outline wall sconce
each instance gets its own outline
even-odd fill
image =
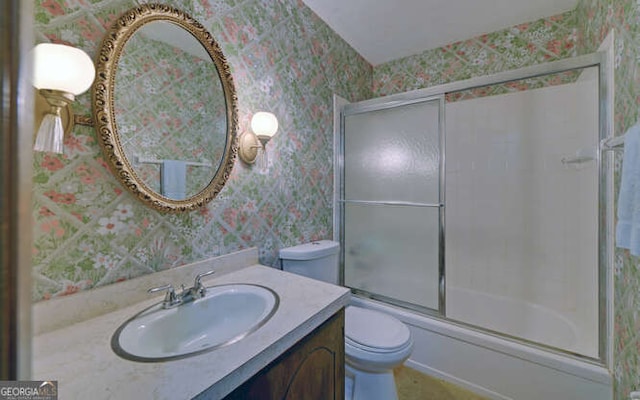
[[[278,129],[278,121],[274,114],[267,112],[258,112],[253,115],[251,122],[251,131],[246,131],[239,137],[239,156],[241,160],[248,164],[253,164],[256,160],[259,150],[261,150],[262,166],[266,169],[268,163],[267,160],[265,147],[269,140],[274,136]]]
[[[63,153],[63,143],[64,135],[72,129],[74,117],[70,104],[74,101],[76,96],[85,92],[91,85],[95,77],[95,67],[90,57],[82,50],[64,45],[48,43],[37,44],[33,50],[34,69],[33,84],[40,95],[48,102],[49,109],[45,112],[37,132],[34,150],[58,153]],[[63,129],[62,113],[66,114],[66,123]],[[35,110],[37,115],[44,112]]]

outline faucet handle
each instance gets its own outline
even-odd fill
[[[193,289],[192,289],[195,296],[201,298],[205,296],[206,292],[206,288],[202,285],[201,280],[203,277],[211,275],[215,273],[214,269],[206,272],[197,275],[195,278]]]
[[[198,287],[202,286],[201,281],[202,278],[213,274],[215,273],[215,270],[211,270],[197,275],[195,278],[194,287],[198,288]]]
[[[171,284],[167,284],[165,285],[148,289],[147,292],[151,294],[152,293],[154,293],[162,291],[167,291],[168,293],[173,292],[174,292],[174,289],[172,285]]]
[[[165,285],[148,289],[147,292],[151,294],[156,292],[167,291],[163,302],[163,307],[170,307],[178,303],[177,297],[173,287],[170,283]]]

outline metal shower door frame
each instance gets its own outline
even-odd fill
[[[359,108],[359,103],[348,104],[342,110],[340,119],[339,152],[339,175],[337,179],[339,187],[335,205],[338,210],[340,249],[340,283],[344,286],[344,208],[346,203],[357,204],[365,204],[438,208],[439,231],[438,236],[439,245],[438,288],[438,308],[434,309],[421,306],[355,288],[351,288],[354,293],[370,298],[377,299],[431,315],[441,316],[445,315],[445,308],[444,233],[444,220],[445,216],[444,209],[444,154],[445,145],[444,138],[444,110],[445,98],[443,93],[433,96],[423,96],[397,101],[387,102],[377,105],[368,105]],[[345,191],[344,180],[344,137],[345,117],[369,112],[385,110],[423,103],[438,102],[438,140],[439,146],[438,203],[427,203],[383,201],[367,201],[345,200],[344,195]]]

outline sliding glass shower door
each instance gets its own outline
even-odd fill
[[[442,162],[441,128],[443,99],[439,97],[405,103],[378,106],[374,109],[354,109],[343,113],[344,134],[342,138],[343,172],[340,204],[343,217],[342,231],[344,262],[344,284],[361,293],[413,308],[439,310],[442,304],[440,297],[441,231],[433,228],[442,225],[442,197],[441,184]]]
[[[451,322],[515,340],[602,361],[610,354],[611,311],[611,284],[613,203],[613,161],[604,142],[610,136],[607,70],[601,54],[578,58],[361,102],[343,106],[341,114],[341,130],[337,144],[337,232],[341,242],[343,283],[358,294],[435,316]]]

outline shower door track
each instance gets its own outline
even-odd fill
[[[598,186],[598,309],[598,358],[579,355],[563,350],[558,352],[565,355],[607,366],[611,365],[613,349],[612,339],[613,335],[613,280],[612,273],[614,262],[613,223],[614,219],[613,210],[614,189],[611,175],[614,165],[612,157],[603,157],[604,152],[611,153],[611,147],[604,145],[613,138],[612,101],[610,76],[613,69],[612,52],[602,51],[566,59],[473,78],[344,105],[340,113],[340,131],[335,144],[336,157],[334,197],[339,215],[337,219],[339,225],[333,228],[344,239],[344,204],[349,203],[392,205],[403,205],[423,207],[438,207],[440,210],[439,303],[437,310],[411,304],[384,296],[352,288],[353,292],[358,295],[378,300],[416,311],[477,330],[493,333],[481,327],[451,320],[446,317],[445,281],[446,277],[445,262],[444,234],[445,230],[444,211],[446,204],[444,196],[445,180],[445,125],[444,121],[445,105],[444,99],[446,94],[465,91],[485,86],[501,84],[553,74],[596,67],[598,72],[599,143],[595,157],[599,171]],[[387,109],[433,100],[440,100],[439,124],[440,128],[440,202],[435,204],[409,203],[405,202],[348,200],[344,199],[344,129],[346,116]],[[340,275],[341,283],[344,284],[344,249],[340,249],[341,267]],[[520,338],[517,340],[530,345],[539,345]],[[551,351],[558,351],[550,346],[541,345]]]

